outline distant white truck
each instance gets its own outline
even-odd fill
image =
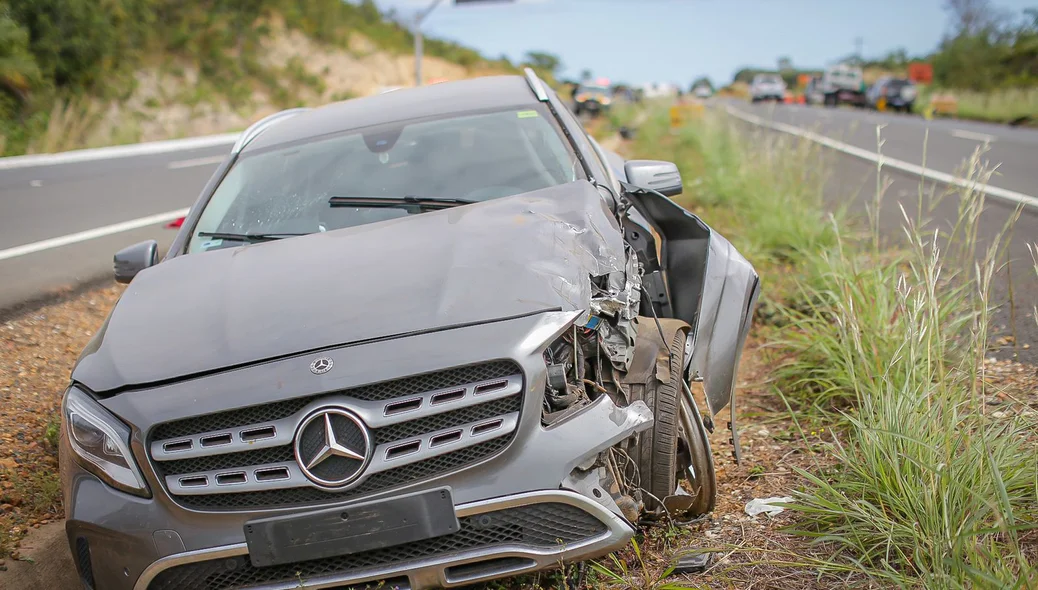
[[[827,106],[837,106],[841,104],[849,104],[860,107],[866,106],[866,88],[862,68],[842,63],[828,68],[821,77],[812,81],[806,94],[810,102],[820,102]]]
[[[678,94],[678,87],[669,83],[657,83],[653,82],[640,86],[644,98],[655,98],[672,97]]]

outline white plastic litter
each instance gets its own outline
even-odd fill
[[[753,499],[745,506],[745,511],[749,516],[753,517],[763,513],[769,516],[774,516],[784,511],[783,507],[774,505],[774,503],[789,503],[793,502],[793,497],[772,497],[761,499]]]

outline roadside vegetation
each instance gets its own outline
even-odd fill
[[[966,189],[945,194],[921,193],[903,205],[904,221],[901,235],[881,235],[875,213],[888,197],[878,185],[866,220],[827,210],[821,201],[828,167],[817,147],[794,138],[752,131],[715,110],[671,133],[665,109],[656,109],[640,127],[628,153],[641,157],[677,161],[687,183],[683,204],[725,235],[760,269],[764,287],[755,336],[764,342],[773,368],[767,382],[793,422],[797,437],[787,445],[810,458],[797,472],[799,483],[792,491],[794,520],[784,531],[806,543],[760,549],[747,566],[768,562],[780,569],[813,570],[832,580],[857,578],[887,588],[1036,588],[1038,581],[1038,418],[1033,410],[995,411],[1000,389],[984,372],[991,312],[990,288],[1004,261],[1004,234],[981,242],[976,233],[985,195]],[[951,227],[940,226],[926,217],[932,203],[943,198],[959,200],[959,220]],[[965,164],[965,174],[982,184],[990,173],[978,155]],[[728,568],[716,567],[715,577],[738,576],[737,559]]]
[[[266,110],[347,98],[357,93],[358,86],[369,92],[380,85],[405,85],[412,80],[413,67],[400,61],[412,53],[414,37],[393,12],[381,12],[374,1],[315,0],[306,2],[263,0],[248,3],[206,2],[196,3],[173,0],[117,0],[105,3],[104,10],[88,0],[0,0],[0,156],[133,142],[154,137],[143,129],[157,127],[162,138],[206,132],[198,126],[183,123],[216,118],[212,132],[242,128]],[[428,78],[514,71],[516,67],[505,58],[486,58],[468,47],[431,37],[424,42],[426,58],[451,67],[425,68]],[[534,65],[542,65],[547,54],[534,52]]]
[[[925,107],[926,97],[938,94],[954,97],[957,103],[957,116],[961,118],[1003,123],[1038,123],[1038,6],[1017,13],[1001,10],[989,0],[947,0],[944,5],[950,19],[951,29],[933,54],[925,59],[933,65],[933,81],[919,102],[919,107]],[[893,71],[904,71],[910,61],[902,50],[893,53],[880,63]]]

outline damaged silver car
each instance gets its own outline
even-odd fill
[[[736,371],[760,288],[754,268],[721,236],[668,198],[683,191],[677,166],[659,161],[625,161],[590,139],[556,95],[529,70],[524,76],[491,77],[429,86],[272,115],[246,131],[209,181],[161,262],[154,241],[129,247],[115,256],[116,278],[129,286],[76,364],[62,407],[61,465],[68,538],[84,587],[111,589],[329,588],[382,583],[399,588],[451,587],[540,570],[606,554],[627,544],[639,519],[667,513],[705,514],[714,506],[714,472],[707,432],[733,399]],[[727,420],[738,455],[735,412]]]

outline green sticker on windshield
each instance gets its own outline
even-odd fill
[[[533,110],[526,110],[517,112],[518,118],[531,118],[538,117],[537,111]]]

